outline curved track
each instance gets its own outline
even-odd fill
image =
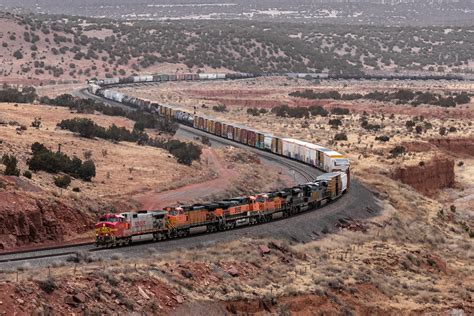
[[[57,260],[63,260],[79,251],[96,257],[109,258],[116,253],[120,253],[125,257],[131,258],[142,255],[144,251],[152,252],[159,251],[171,251],[184,247],[189,248],[199,246],[211,245],[220,241],[229,241],[244,237],[268,237],[283,238],[291,241],[306,242],[320,237],[327,231],[334,231],[336,223],[350,219],[362,219],[370,217],[379,211],[380,207],[378,202],[374,195],[356,180],[352,178],[350,190],[341,198],[321,208],[301,213],[295,216],[254,226],[244,226],[238,229],[210,234],[198,234],[182,239],[175,239],[154,243],[147,242],[135,244],[129,247],[106,249],[96,249],[92,244],[71,245],[64,247],[37,249],[29,251],[13,252],[0,255],[0,268],[14,268],[22,265],[26,262],[36,266],[46,266]],[[306,164],[266,152],[203,132],[190,127],[181,125],[176,137],[189,138],[205,135],[210,139],[212,147],[229,146],[241,147],[253,152],[261,158],[263,163],[277,165],[290,176],[294,177],[295,182],[304,183],[312,180],[323,172]],[[124,106],[123,104],[103,99],[81,90],[73,93],[80,97],[94,98],[112,106]]]

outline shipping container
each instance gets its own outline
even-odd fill
[[[257,132],[252,130],[248,130],[247,133],[247,142],[246,142],[249,146],[256,147],[257,137]]]
[[[226,138],[227,138],[227,124],[223,122],[220,123],[222,124],[221,131],[221,135],[219,136]]]
[[[295,158],[295,151],[297,147],[296,148],[295,140],[290,138],[283,138],[282,140],[283,156],[285,156],[291,158]]]
[[[170,75],[168,77],[169,82],[170,81],[176,81],[178,80],[178,76],[174,74]]]
[[[233,137],[234,141],[240,142],[240,130],[241,130],[239,126],[234,126],[234,133]]]
[[[261,132],[257,132],[256,135],[256,142],[255,146],[260,149],[264,149],[265,147],[265,134]]]
[[[222,136],[222,123],[217,121],[215,122],[214,133],[215,135]]]
[[[227,138],[231,140],[234,140],[234,136],[235,130],[234,126],[230,125],[227,125]]]
[[[264,134],[263,150],[264,149],[270,151],[272,151],[272,141],[273,135],[269,134]]]
[[[243,144],[247,144],[247,129],[243,127],[241,127],[240,130],[240,137],[239,142]]]
[[[89,84],[88,89],[89,92],[93,94],[96,94],[99,89],[100,89],[102,88],[98,85],[94,84]]]
[[[120,82],[120,79],[118,78],[107,78],[103,79],[103,84],[106,85],[116,84]]]
[[[219,73],[217,74],[216,75],[216,79],[225,79],[226,78],[226,74],[224,73]]]
[[[281,139],[281,138],[274,136],[272,138],[272,152],[281,155],[283,155],[283,143]]]

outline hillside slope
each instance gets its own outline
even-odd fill
[[[94,77],[124,76],[139,73],[202,71],[283,72],[309,72],[356,73],[366,70],[388,70],[442,71],[470,72],[474,66],[472,57],[473,43],[468,38],[473,28],[468,26],[447,29],[440,27],[418,28],[403,28],[362,26],[355,29],[349,26],[322,25],[237,21],[133,21],[121,22],[100,19],[38,15],[21,16],[5,13],[0,15],[0,27],[3,31],[0,35],[0,59],[3,65],[0,76],[4,82],[44,82],[50,80],[61,81],[76,80],[81,81]]]

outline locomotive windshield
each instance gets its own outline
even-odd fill
[[[115,217],[110,217],[108,218],[105,216],[101,217],[99,219],[100,222],[119,222],[119,218]]]

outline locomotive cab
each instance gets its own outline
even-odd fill
[[[125,217],[120,214],[106,214],[101,216],[95,226],[96,234],[96,245],[106,245],[111,243],[115,243],[116,239],[123,237],[125,231],[128,227],[128,223],[125,218]]]
[[[168,210],[167,218],[169,223],[170,228],[176,228],[185,225],[187,222],[187,217],[183,207],[176,207]]]

